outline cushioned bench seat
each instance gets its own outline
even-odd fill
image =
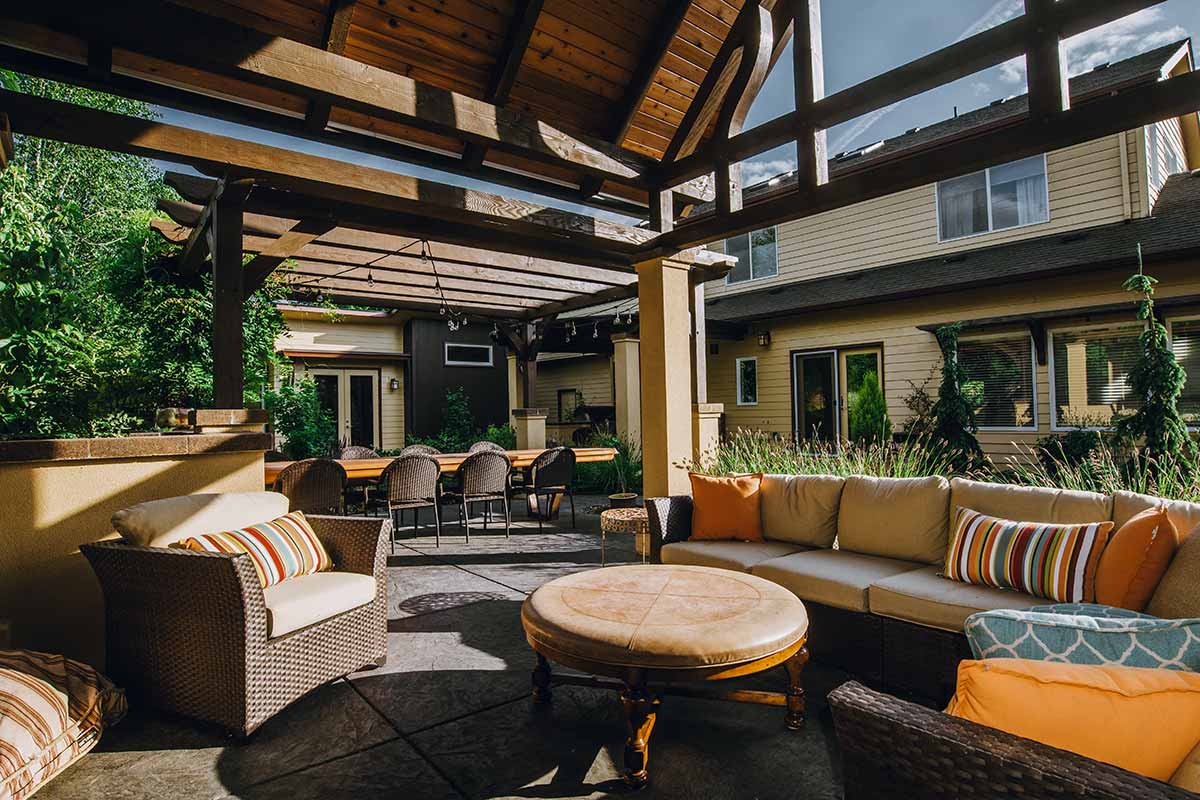
[[[1022,610],[1045,604],[1047,600],[1020,592],[952,581],[938,576],[942,567],[931,566],[882,578],[869,587],[867,604],[871,613],[962,634],[966,618],[975,612],[1002,609]]]
[[[779,584],[789,589],[801,599],[851,611],[868,612],[868,588],[881,579],[919,569],[922,565],[914,562],[837,550],[811,550],[761,562],[750,569],[753,574]]]
[[[661,551],[661,563],[713,567],[745,572],[749,572],[753,566],[767,560],[803,551],[805,547],[785,542],[746,542],[721,540],[717,541],[682,541],[663,545]]]

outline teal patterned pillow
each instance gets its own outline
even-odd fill
[[[1023,610],[998,610],[975,613],[966,619],[965,632],[975,658],[1012,658],[1094,665],[1114,665],[1200,672],[1200,619],[1166,620],[1135,612],[1090,604],[1059,604]]]

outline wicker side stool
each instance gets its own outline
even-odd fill
[[[601,514],[601,566],[606,566],[606,534],[631,534],[635,536],[635,548],[642,558],[642,563],[646,563],[649,546],[649,532],[648,515],[644,508],[605,509]]]

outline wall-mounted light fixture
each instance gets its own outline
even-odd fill
[[[399,380],[393,376],[388,383],[389,388],[391,391],[395,391],[399,390],[400,386]]]
[[[771,335],[770,331],[765,331],[758,333],[758,345],[765,347],[771,345]]]

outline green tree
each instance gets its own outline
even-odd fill
[[[985,460],[976,435],[978,430],[972,405],[965,395],[963,387],[966,375],[958,363],[958,341],[961,324],[955,323],[939,327],[935,333],[943,357],[942,376],[938,398],[933,408],[934,422],[930,444],[944,449],[955,469],[961,472],[966,472],[977,467]]]
[[[1179,457],[1181,463],[1195,465],[1196,449],[1177,406],[1186,381],[1186,372],[1176,360],[1168,341],[1167,330],[1154,316],[1154,286],[1159,281],[1143,272],[1141,243],[1137,247],[1139,270],[1124,283],[1124,290],[1140,296],[1137,317],[1146,325],[1139,338],[1138,356],[1128,374],[1131,396],[1142,399],[1142,404],[1134,414],[1116,420],[1115,432],[1119,440],[1131,445],[1141,442],[1151,464]]]
[[[890,441],[892,428],[885,399],[876,373],[872,371],[864,374],[859,388],[855,393],[848,412],[849,420],[849,435],[852,441],[866,443],[876,442],[883,443]]]
[[[267,390],[266,395],[266,406],[270,414],[273,430],[286,438],[282,448],[283,452],[293,460],[326,456],[330,454],[336,441],[336,423],[333,416],[322,404],[316,383],[309,377],[293,383],[285,383],[276,390]]]

